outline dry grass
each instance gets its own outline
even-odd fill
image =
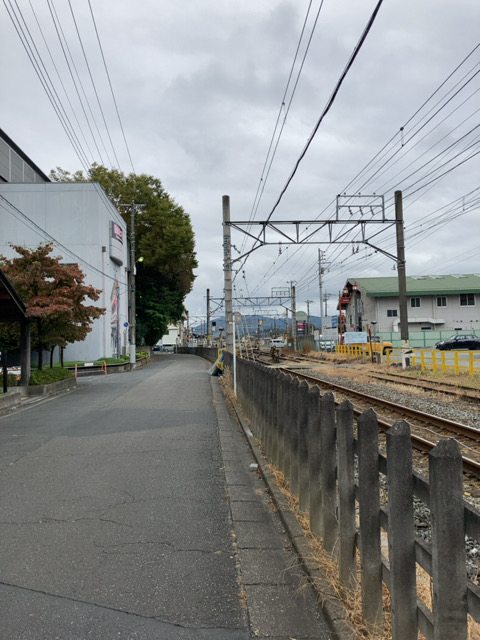
[[[321,569],[338,599],[343,603],[347,616],[347,622],[352,630],[352,635],[365,640],[391,640],[391,612],[390,593],[383,584],[383,608],[384,622],[382,636],[372,633],[366,625],[362,615],[361,588],[361,571],[357,570],[357,588],[353,590],[347,588],[339,582],[339,568],[337,559],[324,551],[321,540],[311,532],[308,513],[300,511],[298,498],[290,492],[283,474],[273,466],[268,465],[277,483],[302,528],[312,550],[312,557]],[[337,354],[325,354],[330,362],[325,362],[322,357],[321,370],[328,375],[341,375],[359,382],[372,382],[371,373],[391,372],[392,366],[387,364],[371,365],[349,361],[350,367],[338,367],[339,358]],[[411,368],[407,373],[412,378],[419,377],[461,385],[468,385],[475,389],[480,387],[480,378],[463,373],[458,376],[440,373],[424,372]],[[432,611],[433,595],[432,577],[417,564],[417,597]],[[223,376],[222,384],[227,401],[231,405],[233,398],[232,380],[228,369]],[[468,615],[468,640],[480,640],[480,625],[472,617]],[[388,547],[386,534],[382,543],[384,555],[388,557]],[[361,567],[359,554],[357,550],[357,567]],[[418,636],[419,640],[426,640],[419,631]],[[412,387],[408,386],[408,393],[413,393]],[[257,443],[262,449],[262,442]],[[244,591],[242,597],[247,598]],[[419,389],[418,393],[425,393]]]
[[[355,635],[366,640],[379,640],[378,634],[371,632],[363,619],[362,612],[361,589],[361,572],[357,572],[357,586],[355,590],[349,589],[340,583],[338,560],[333,556],[325,552],[321,540],[312,533],[310,529],[308,513],[300,511],[297,497],[289,491],[283,474],[274,467],[268,465],[278,485],[285,497],[290,507],[295,514],[311,547],[313,560],[318,564],[334,592],[337,599],[343,603],[347,616],[347,622]],[[383,591],[384,617],[384,627],[381,639],[386,640],[391,638],[391,621],[390,594],[384,585]],[[361,565],[357,556],[357,567]]]
[[[324,551],[322,541],[311,532],[308,513],[299,511],[299,499],[289,491],[284,475],[274,467],[268,465],[278,485],[285,497],[291,509],[295,514],[307,538],[312,549],[312,557],[321,569],[331,586],[336,596],[344,605],[348,618],[348,622],[353,632],[360,638],[367,640],[390,640],[392,619],[390,593],[387,587],[383,584],[383,633],[381,637],[371,631],[366,625],[362,615],[361,588],[361,573],[359,568],[357,572],[357,588],[353,590],[347,588],[339,582],[339,567],[337,559]],[[417,596],[431,611],[433,603],[433,585],[431,576],[417,564]],[[469,614],[468,619],[468,640],[480,640],[480,625]],[[386,533],[382,538],[382,553],[388,558],[388,539]],[[357,567],[360,567],[360,555],[357,549]],[[425,640],[424,636],[418,631],[418,640]]]

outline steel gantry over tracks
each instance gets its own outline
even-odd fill
[[[233,264],[247,258],[252,253],[262,246],[285,244],[299,245],[316,244],[347,244],[354,245],[363,244],[393,260],[397,265],[399,289],[400,322],[402,346],[408,347],[408,316],[406,300],[406,275],[402,191],[395,191],[395,217],[386,218],[384,196],[380,195],[337,195],[336,217],[325,220],[273,220],[269,218],[263,221],[231,221],[230,216],[230,196],[223,196],[223,233],[225,296],[225,305],[227,328],[227,350],[231,350],[233,341],[230,328],[232,313],[232,272]],[[394,225],[396,229],[397,253],[392,254],[373,243],[372,238],[378,235],[378,230],[370,237],[366,230],[372,225],[384,225],[383,231]],[[255,241],[251,249],[233,259],[231,255],[231,231],[232,227]],[[348,237],[353,228],[360,230],[360,237],[353,240]],[[327,239],[318,239],[317,234],[323,229],[327,229]],[[256,234],[251,230],[259,227],[260,231]]]

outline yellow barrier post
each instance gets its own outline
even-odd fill
[[[469,373],[472,377],[474,374],[474,353],[473,351],[469,351]]]
[[[421,358],[420,356],[421,364],[421,370],[423,373],[426,369],[425,362],[425,351],[423,348],[421,351]]]
[[[103,369],[105,375],[107,375],[107,365],[106,361],[103,361],[102,369]]]
[[[459,353],[460,352],[456,351],[454,353],[454,371],[457,376],[459,372]]]
[[[447,369],[446,358],[446,353],[445,351],[441,351],[441,356],[442,372],[445,373],[446,373]]]

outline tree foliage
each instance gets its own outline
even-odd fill
[[[69,343],[84,340],[90,331],[93,320],[101,316],[106,310],[93,305],[84,304],[88,300],[97,301],[101,291],[84,283],[85,276],[76,264],[61,264],[61,256],[52,257],[53,243],[42,244],[32,250],[16,245],[11,245],[20,256],[10,259],[1,256],[1,267],[15,288],[26,307],[27,316],[32,320],[32,346],[38,350],[39,369],[42,368],[42,352],[57,346],[64,347]]]
[[[164,189],[160,180],[148,175],[124,174],[117,170],[94,164],[85,175],[81,170],[72,174],[59,168],[51,172],[50,178],[55,181],[98,181],[130,227],[131,218],[128,208],[120,205],[137,204],[142,206],[135,217],[136,256],[143,257],[143,262],[138,264],[136,274],[137,343],[154,344],[166,333],[168,323],[177,321],[182,317],[184,298],[191,290],[195,276],[193,271],[197,266],[195,251],[194,235],[189,215],[171,197]]]

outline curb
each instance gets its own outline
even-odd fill
[[[358,640],[358,636],[347,621],[347,614],[343,603],[336,595],[328,579],[316,561],[312,558],[312,549],[301,526],[284,495],[279,488],[263,454],[254,437],[246,421],[241,408],[237,401],[233,399],[231,401],[236,415],[270,494],[286,532],[299,559],[301,566],[308,577],[322,611],[330,626],[336,640]]]

